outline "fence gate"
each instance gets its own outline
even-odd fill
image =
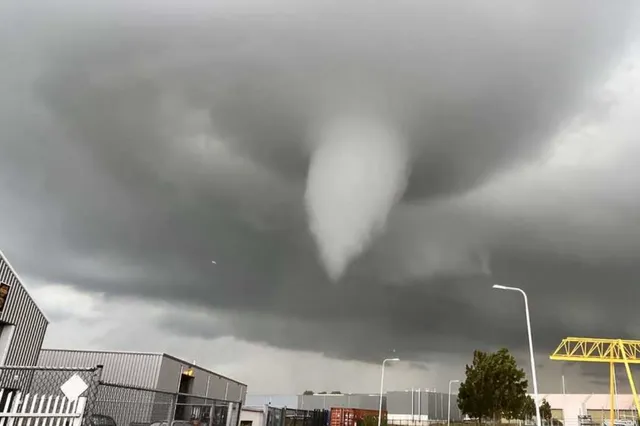
[[[30,394],[8,389],[0,389],[0,426],[81,426],[86,403],[86,397],[81,397],[76,400],[70,400],[63,396]]]

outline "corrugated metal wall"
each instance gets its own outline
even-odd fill
[[[38,366],[61,367],[93,367],[97,365],[104,365],[102,380],[111,383],[156,389],[162,358],[161,354],[155,354],[124,352],[101,352],[74,350],[43,349],[38,360]]]
[[[15,329],[11,340],[5,361],[5,365],[14,365],[33,366],[37,361],[48,324],[45,316],[25,289],[0,251],[0,282],[4,282],[10,286],[8,297],[3,311],[0,315],[0,321],[15,325]]]
[[[200,395],[215,399],[234,401],[243,401],[246,394],[246,386],[234,381],[192,365],[168,356],[164,356],[158,377],[157,389],[170,392],[176,392],[178,388],[181,372],[191,367],[194,369],[194,381],[191,393],[195,395]]]
[[[367,409],[379,409],[379,395],[371,394],[328,394],[324,395],[317,394],[313,395],[298,395],[298,408],[306,410],[323,409],[328,409],[336,407]],[[383,397],[383,409],[386,409],[386,398]]]
[[[40,353],[37,365],[52,367],[93,367],[97,365],[104,365],[102,380],[109,383],[128,385],[174,393],[178,390],[181,373],[192,365],[169,356],[161,354],[126,352],[108,352],[54,349],[43,349]],[[243,401],[246,394],[246,386],[239,383],[194,366],[194,384],[191,393],[195,395],[204,396],[214,399],[236,401]]]

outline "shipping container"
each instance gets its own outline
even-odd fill
[[[374,410],[351,408],[333,407],[331,409],[330,422],[330,426],[362,426],[366,417],[373,417],[377,420],[379,412],[378,410]],[[386,423],[387,411],[382,410],[382,423]]]

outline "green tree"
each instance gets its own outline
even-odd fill
[[[459,386],[457,402],[458,406],[462,413],[480,421],[484,419],[492,416],[491,407],[491,394],[488,373],[490,370],[490,354],[480,351],[474,351],[473,358],[471,365],[467,365],[465,370],[466,378]]]
[[[310,390],[305,390],[303,393],[303,395],[314,395],[314,391]]]
[[[540,417],[550,423],[552,419],[552,411],[551,407],[549,403],[546,399],[543,399],[541,404],[540,407]]]
[[[343,393],[340,391],[332,391],[331,394],[336,395],[340,395]]]
[[[528,384],[524,371],[518,367],[514,357],[505,349],[501,349],[494,353],[488,353],[475,350],[472,363],[466,366],[466,378],[460,385],[458,395],[458,406],[464,415],[481,420],[486,419],[492,419],[496,421],[503,417],[508,418],[521,418],[526,402],[526,392]]]
[[[328,393],[326,391],[322,391],[322,392],[317,393],[320,395],[325,395]]]
[[[529,395],[525,395],[520,399],[519,403],[515,404],[515,410],[511,413],[510,418],[521,420],[527,420],[532,419],[535,415],[535,401]]]

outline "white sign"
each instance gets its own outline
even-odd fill
[[[85,392],[88,386],[82,378],[78,374],[74,374],[71,378],[64,383],[60,388],[61,390],[68,399],[72,401],[77,400],[83,392]]]

